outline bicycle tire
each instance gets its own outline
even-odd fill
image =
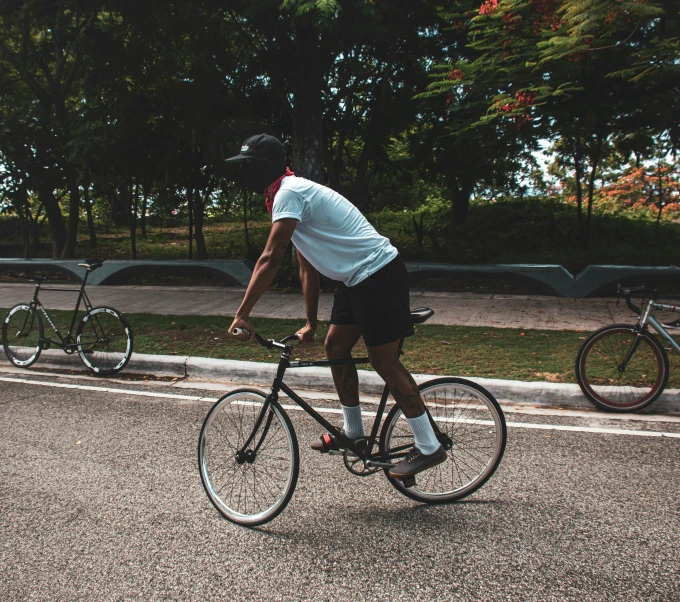
[[[497,401],[486,389],[475,383],[461,378],[447,377],[429,381],[419,386],[421,396],[437,426],[453,440],[453,446],[447,451],[448,457],[447,461],[416,476],[416,485],[407,488],[402,481],[389,476],[389,468],[384,469],[387,479],[398,492],[416,501],[432,504],[452,503],[470,495],[484,485],[497,469],[503,457],[507,441],[507,428],[503,412]],[[397,451],[404,456],[413,446],[413,436],[400,408],[396,404],[388,414],[381,431],[380,450],[384,457],[389,457]]]
[[[269,522],[278,516],[288,504],[296,487],[300,466],[298,442],[291,420],[278,402],[273,401],[270,412],[271,423],[266,427],[267,419],[261,424],[250,450],[258,444],[265,427],[267,431],[253,462],[239,462],[236,455],[250,435],[267,394],[254,389],[239,389],[226,394],[214,404],[205,419],[200,433],[198,445],[198,463],[202,484],[212,504],[225,519],[242,526],[253,527]]]
[[[27,304],[18,304],[10,309],[3,322],[2,331],[2,341],[5,354],[10,362],[18,367],[27,368],[34,364],[41,354],[44,335],[44,327],[36,309]],[[24,345],[15,345],[22,337],[30,344]],[[26,324],[30,314],[29,332],[22,332]]]
[[[636,327],[629,324],[613,324],[600,329],[591,334],[581,346],[575,359],[575,369],[577,381],[584,395],[599,408],[615,412],[633,412],[649,406],[661,395],[668,381],[669,373],[669,361],[666,351],[656,338],[647,331],[643,332],[640,344],[624,371],[618,370],[628,351],[628,345],[637,334]],[[624,384],[624,379],[628,379],[630,384]]]
[[[123,314],[112,308],[102,306],[91,310],[83,317],[78,326],[76,334],[76,341],[78,353],[84,364],[98,376],[110,376],[122,370],[130,360],[133,350],[133,335],[129,324]]]

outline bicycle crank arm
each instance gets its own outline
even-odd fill
[[[366,466],[372,468],[391,468],[395,465],[391,463],[390,463],[367,460],[366,462]]]
[[[344,455],[345,451],[343,450],[330,450],[327,452],[325,452],[329,455],[334,455],[332,456],[338,455],[340,456]]]

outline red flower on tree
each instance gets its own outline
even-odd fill
[[[535,34],[539,34],[542,27],[547,27],[552,31],[559,29],[561,22],[556,12],[557,4],[556,0],[531,0],[531,5],[533,13],[533,19],[532,23]]]
[[[489,16],[493,14],[496,10],[498,6],[498,0],[487,0],[480,5],[479,14],[481,15],[485,15]]]

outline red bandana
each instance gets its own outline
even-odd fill
[[[290,176],[296,175],[286,166],[286,172],[272,184],[265,189],[264,193],[265,199],[265,204],[271,216],[272,213],[273,205],[275,196],[279,189],[284,178]]]

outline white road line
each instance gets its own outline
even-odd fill
[[[0,382],[10,382],[58,388],[89,390],[112,393],[148,397],[153,397],[182,400],[187,401],[208,401],[215,402],[217,398],[183,395],[161,392],[154,392],[115,388],[97,387],[86,385],[77,385],[61,383],[53,383],[41,381],[0,377]]]
[[[87,390],[126,395],[172,399],[187,401],[215,402],[218,398],[174,394],[163,392],[153,392],[128,389],[111,388],[40,381],[5,377],[0,377],[0,382],[8,382],[56,388]],[[603,434],[671,438],[680,438],[680,433],[666,432],[578,426],[527,423],[521,422],[505,422],[509,428],[518,428]],[[313,407],[317,412],[329,414],[340,414],[341,410],[337,408],[329,408]],[[288,404],[281,404],[285,410],[305,411],[296,405]],[[362,411],[362,415],[375,418],[376,412]],[[483,421],[469,421],[479,424],[494,424],[490,421]],[[256,402],[238,402],[242,403],[258,403]]]
[[[567,407],[551,407],[533,406],[529,404],[504,401],[499,403],[506,414],[520,414],[534,416],[556,416],[564,418],[582,418],[612,422],[629,422],[680,423],[680,415],[672,414],[624,413],[603,412],[596,409],[571,409]],[[269,385],[246,383],[224,383],[220,384],[208,382],[174,380],[176,381],[151,381],[139,382],[146,386],[162,388],[163,390],[192,389],[218,391],[221,395],[235,389],[244,387],[268,389]],[[65,374],[57,374],[57,378],[98,382],[111,382],[119,384],[130,384],[131,380],[95,377],[84,374],[77,375]],[[305,390],[297,391],[307,400],[320,400],[337,402],[336,393]],[[380,396],[361,394],[360,399],[362,404],[379,405]],[[5,366],[0,366],[0,373],[15,375],[25,374],[24,370],[15,369]],[[55,377],[54,373],[31,370],[32,376]],[[187,400],[195,400],[196,396],[186,396]],[[214,398],[199,397],[200,399],[208,401]],[[387,403],[391,405],[394,401],[390,398]],[[173,399],[173,395],[162,395]],[[176,399],[185,399],[181,395]],[[282,394],[282,399],[287,397]]]

